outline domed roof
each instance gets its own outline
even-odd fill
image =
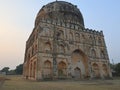
[[[42,7],[42,8],[38,13],[35,21],[35,25],[36,27],[39,23],[41,19],[47,19],[54,20],[58,20],[66,22],[72,22],[70,21],[77,22],[82,26],[84,27],[84,22],[83,17],[80,11],[77,7],[77,6],[72,4],[68,2],[62,1],[54,1],[56,2],[52,2]]]

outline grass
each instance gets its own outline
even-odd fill
[[[22,77],[20,76],[9,76],[5,77],[10,79],[11,80],[6,80],[0,89],[1,90],[120,90],[120,79],[110,80],[98,80],[82,81],[67,81],[69,80],[65,81],[66,80],[60,81],[45,81],[39,82],[27,80],[22,79]]]

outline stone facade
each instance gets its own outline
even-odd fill
[[[84,25],[84,21],[81,13],[77,6],[73,5],[70,3],[62,1],[56,1],[43,6],[42,8],[37,15],[35,22],[35,27],[26,43],[25,57],[24,64],[24,70],[23,74],[26,78],[35,80],[56,79],[72,79],[101,78],[105,78],[112,77],[111,74],[109,63],[109,59],[105,42],[103,32],[85,28]]]

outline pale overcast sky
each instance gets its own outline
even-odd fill
[[[28,38],[34,27],[34,22],[37,14],[41,7],[46,4],[56,0],[0,0],[0,69],[6,66],[11,67],[9,68],[13,69],[18,65],[22,63],[23,63],[24,59],[25,43]],[[64,0],[72,3],[78,6],[78,7],[83,15],[84,19],[85,27],[87,28],[99,30],[103,30],[108,51],[110,59],[111,62],[112,58],[116,64],[117,63],[120,62],[120,34],[120,0]]]

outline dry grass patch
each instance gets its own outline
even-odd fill
[[[38,82],[21,79],[23,78],[20,76],[10,76],[10,78],[9,76],[10,80],[5,81],[4,85],[2,86],[2,90],[120,90],[120,80],[104,80],[88,81],[64,81],[66,80],[60,81],[50,81]]]

